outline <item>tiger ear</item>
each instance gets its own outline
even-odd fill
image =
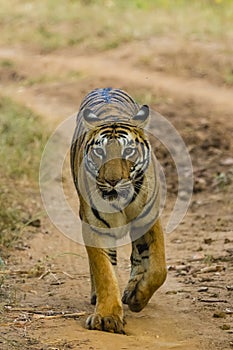
[[[136,125],[142,128],[144,128],[148,122],[149,120],[149,116],[150,112],[149,107],[148,105],[143,105],[138,112],[133,118],[133,121],[136,122]]]
[[[85,125],[88,129],[90,129],[94,127],[99,121],[99,118],[93,113],[91,109],[87,108],[85,109],[84,109],[83,113],[83,117]]]

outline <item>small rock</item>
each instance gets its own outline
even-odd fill
[[[233,285],[230,285],[226,286],[227,290],[229,291],[233,291]]]
[[[214,279],[209,277],[201,277],[197,280],[200,282],[210,282],[214,281]]]
[[[200,270],[201,273],[218,272],[225,270],[225,267],[221,265],[218,265],[214,266],[209,266],[205,267]]]
[[[183,241],[179,239],[174,239],[170,242],[174,243],[179,244],[183,243]]]
[[[220,165],[225,165],[226,166],[233,165],[233,158],[229,157],[229,158],[224,159],[220,161]]]
[[[178,195],[181,200],[185,200],[189,198],[189,193],[185,191],[179,191]]]
[[[202,178],[197,178],[195,179],[194,188],[194,192],[200,192],[205,190],[207,186],[206,180]]]
[[[217,312],[216,311],[213,315],[214,318],[225,318],[226,317],[226,313],[221,311]]]
[[[222,324],[224,325],[220,326],[220,329],[225,330],[230,330],[231,326],[230,328],[230,325],[226,324]]]
[[[211,245],[213,241],[212,238],[205,238],[204,241],[205,244],[210,245]]]
[[[176,265],[175,268],[176,271],[183,271],[181,270],[189,271],[190,267],[189,265]]]
[[[176,274],[179,276],[183,276],[187,275],[187,271],[183,270],[180,271]]]
[[[39,219],[35,219],[27,218],[29,219],[24,218],[22,221],[26,226],[30,226],[37,227],[37,228],[41,227],[41,220]]]
[[[208,291],[208,287],[202,287],[198,289],[198,292],[207,292]]]
[[[227,308],[225,310],[226,314],[230,314],[229,315],[233,314],[233,309]]]
[[[171,291],[166,291],[168,292],[164,293],[168,295],[177,294],[177,291],[173,290],[169,290]]]
[[[41,220],[40,219],[36,219],[31,221],[30,221],[28,225],[30,226],[37,227],[37,228],[41,227]]]
[[[192,261],[204,260],[203,259],[205,258],[205,254],[200,252],[196,253],[194,256],[193,254]]]

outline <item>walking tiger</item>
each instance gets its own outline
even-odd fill
[[[139,312],[145,307],[153,294],[165,281],[167,272],[166,268],[163,232],[159,216],[160,196],[160,188],[155,156],[152,151],[148,136],[144,129],[149,120],[150,112],[148,105],[139,106],[126,92],[119,89],[104,88],[91,91],[83,100],[78,114],[70,152],[72,177],[80,200],[80,216],[82,223],[82,233],[89,259],[91,278],[91,303],[96,305],[94,314],[88,317],[86,324],[87,328],[118,333],[124,333],[124,322],[122,302],[128,305],[131,311]],[[120,291],[114,267],[117,263],[116,241],[128,233],[132,241],[131,266],[130,278],[121,299]]]

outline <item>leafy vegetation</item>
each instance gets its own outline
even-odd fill
[[[39,164],[43,146],[45,142],[46,137],[36,116],[28,109],[17,104],[6,98],[0,98],[0,171],[1,175],[0,182],[0,200],[1,204],[0,209],[0,246],[10,246],[16,238],[23,225],[22,221],[24,200],[25,202],[28,191],[37,183]]]
[[[232,25],[233,21],[233,2],[226,0],[197,0],[193,1],[185,0],[146,0],[125,1],[121,0],[82,0],[76,1],[68,0],[41,0],[40,2],[32,1],[13,0],[9,2],[5,1],[1,5],[0,12],[1,44],[29,45],[46,52],[70,46],[77,46],[81,49],[102,50],[116,47],[121,43],[133,40],[141,40],[158,35],[171,33],[175,36],[179,36],[188,39],[208,40],[209,38],[232,41],[233,35]]]

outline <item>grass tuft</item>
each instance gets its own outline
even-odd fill
[[[17,238],[23,224],[22,219],[25,215],[24,210],[24,203],[27,199],[27,194],[37,182],[40,160],[43,148],[46,138],[38,119],[30,110],[15,103],[9,99],[0,97],[0,171],[1,175],[0,180],[0,236],[0,246],[10,247]]]
[[[2,2],[0,10],[0,28],[1,32],[0,45],[16,45],[29,46],[44,52],[49,52],[60,48],[77,46],[81,49],[102,50],[115,47],[122,43],[134,40],[142,40],[163,35],[175,35],[184,39],[213,40],[226,40],[232,43],[233,35],[232,25],[233,21],[233,2],[226,0],[198,0],[194,1],[180,0],[156,0],[138,0],[134,1],[114,0],[93,0],[72,1],[62,0],[58,1],[52,0],[43,0],[39,2],[16,0]]]

